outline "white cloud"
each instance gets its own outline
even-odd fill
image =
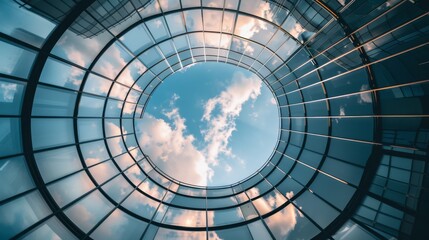
[[[345,110],[344,106],[340,106],[339,113],[340,116],[345,116],[346,114],[345,115]]]
[[[270,99],[270,103],[273,105],[276,105],[277,104],[275,99],[273,97]]]
[[[360,100],[359,98],[358,103],[372,103],[372,99],[371,92],[367,90],[369,89],[369,88],[367,84],[363,84],[360,89],[361,92],[363,92],[359,94]]]
[[[236,128],[235,120],[239,115],[242,109],[244,103],[251,99],[254,100],[261,94],[261,80],[255,76],[249,78],[241,73],[236,73],[234,76],[235,82],[217,96],[208,100],[205,105],[204,114],[202,118],[207,124],[207,128],[201,131],[207,146],[204,151],[207,158],[207,164],[215,166],[219,163],[218,157],[222,154],[228,156],[233,156],[231,149],[228,146],[229,140]],[[216,111],[218,107],[220,111]]]
[[[287,206],[277,213],[266,219],[267,224],[270,228],[276,239],[284,239],[288,236],[290,232],[294,230],[297,223],[297,218],[303,216],[292,204],[288,204]],[[267,204],[266,208],[275,208],[279,206],[279,204],[283,204],[283,197],[280,193],[276,193],[274,197],[271,197],[265,202],[258,201],[258,203]],[[290,199],[295,194],[291,191],[286,193],[286,196]]]
[[[149,114],[138,124],[138,130],[140,133],[139,143],[145,151],[160,168],[168,174],[172,175],[184,182],[201,185],[206,185],[213,175],[213,170],[206,164],[206,160],[204,155],[194,144],[195,139],[193,135],[186,134],[186,130],[185,119],[181,117],[178,108],[174,108],[170,111],[163,114],[172,121],[171,125],[162,119],[158,119]]]
[[[94,58],[99,52],[102,46],[97,40],[97,38],[87,38],[83,39],[82,37],[78,36],[68,30],[61,38],[58,43],[58,44],[64,51],[66,55],[67,59],[81,66],[86,67],[91,63]]]
[[[227,172],[231,172],[233,170],[231,166],[228,164],[226,164],[225,167],[225,171]]]
[[[95,64],[94,70],[107,77],[111,79],[115,79],[115,78],[120,71],[127,63],[123,58],[122,58],[120,50],[114,45],[112,45],[101,57],[99,61]]]
[[[17,89],[17,85],[12,83],[1,83],[0,86],[0,102],[13,102]]]

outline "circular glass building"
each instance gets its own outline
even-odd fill
[[[423,0],[366,1],[362,0],[120,0],[0,0],[0,239],[314,239],[428,239],[429,205],[429,156],[429,3]],[[173,149],[178,140],[171,135],[164,135],[156,153],[146,143],[157,143],[154,138],[144,141],[149,130],[142,127],[144,119],[150,112],[149,104],[169,78],[198,67],[204,69],[215,62],[229,65],[247,74],[220,98],[213,97],[204,106],[213,106],[201,117],[210,125],[203,131],[208,148],[201,146],[202,157],[197,159],[190,152],[197,150],[179,145],[183,156],[170,151],[168,161],[154,157],[160,151]],[[221,185],[186,178],[195,173],[206,177],[218,165],[212,151],[229,154],[228,141],[215,142],[209,133],[219,125],[234,133],[236,125],[229,125],[221,121],[215,126],[208,115],[217,111],[227,119],[236,119],[245,101],[236,103],[243,95],[256,100],[257,91],[244,91],[249,81],[256,86],[267,87],[275,111],[273,145],[267,157],[257,155],[266,139],[246,149],[260,160],[257,170],[231,181],[225,176]],[[163,115],[176,123],[173,130],[177,131],[181,118],[173,109]],[[206,75],[223,77],[227,71],[213,71]],[[186,90],[197,93],[201,88],[191,85]],[[151,129],[152,138],[165,133]],[[226,167],[225,173],[215,173],[222,178],[232,170]],[[228,105],[237,107],[226,112]]]

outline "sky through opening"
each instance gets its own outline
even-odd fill
[[[244,179],[257,171],[269,158],[276,144],[279,124],[278,111],[272,94],[266,85],[253,73],[239,67],[223,63],[208,62],[192,65],[168,77],[155,91],[152,95],[145,110],[143,120],[137,122],[137,131],[140,145],[144,151],[160,169],[172,177],[180,181],[191,184],[205,186],[217,186],[231,184]]]

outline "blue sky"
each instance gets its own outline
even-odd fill
[[[162,170],[179,180],[193,184],[214,186],[234,183],[247,177],[253,173],[264,164],[271,154],[276,143],[279,122],[276,104],[270,91],[258,77],[249,71],[238,67],[223,63],[206,62],[194,65],[172,75],[163,82],[155,91],[150,100],[146,109],[143,121],[138,122],[142,132],[139,137],[142,148]],[[178,170],[183,167],[183,171]]]

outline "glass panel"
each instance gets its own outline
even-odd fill
[[[107,194],[117,202],[119,202],[123,200],[133,189],[133,188],[125,179],[122,175],[118,175],[117,177],[103,185],[102,188]]]
[[[167,22],[172,36],[176,36],[177,35],[185,32],[186,31],[185,29],[182,13],[175,13],[173,14],[169,14],[165,16]]]
[[[116,209],[90,236],[94,239],[139,239],[146,227],[147,223],[139,220],[133,217],[132,217],[120,210]]]
[[[93,69],[96,72],[112,80],[116,78],[119,73],[131,59],[132,57],[120,44],[114,43],[104,52],[95,65]]]
[[[315,226],[305,217],[291,204],[289,204],[284,208],[280,211],[273,215],[265,219],[266,223],[277,240],[278,239],[310,239],[316,235],[319,231],[316,226]]]
[[[164,19],[163,17],[159,17],[152,20],[150,20],[146,22],[145,23],[152,35],[156,42],[158,42],[164,39],[169,37],[169,35],[166,28],[166,24]]]
[[[18,118],[0,118],[0,156],[5,156],[15,154],[22,152],[21,134],[20,119]]]
[[[186,23],[186,27],[188,31],[189,32],[201,30],[203,30],[203,28],[201,12],[200,10],[192,10],[188,11],[184,11],[184,15]]]
[[[263,221],[258,221],[248,224],[248,227],[252,235],[253,239],[271,239],[271,237],[268,231],[262,222]]]
[[[206,225],[206,215],[205,211],[199,211],[182,209],[171,207],[169,207],[167,212],[163,220],[163,223],[175,225],[179,226],[192,227],[205,227]]]
[[[5,115],[19,115],[21,111],[24,90],[26,85],[23,83],[17,81],[9,80],[4,78],[0,78],[0,114]]]
[[[103,114],[105,99],[100,97],[91,96],[91,95],[82,94],[79,104],[79,110],[78,114],[79,116],[88,117],[101,117]]]
[[[306,191],[298,197],[295,201],[296,204],[299,205],[300,209],[304,212],[320,226],[324,228],[330,224],[339,214],[338,212],[326,203],[309,191]]]
[[[274,210],[278,208],[287,201],[285,197],[277,191],[273,189],[273,191],[253,201],[254,204],[256,208],[261,215],[263,215]]]
[[[94,191],[89,195],[84,198],[65,211],[65,214],[81,229],[85,232],[87,232],[105,216],[113,207],[113,205],[98,191]]]
[[[94,185],[85,172],[80,172],[73,175],[52,184],[48,185],[48,189],[54,199],[59,206],[62,207],[79,197],[90,190],[94,188]]]
[[[133,28],[128,32],[121,37],[120,38],[120,39],[124,44],[127,47],[135,54],[139,54],[139,53],[153,44],[152,40],[148,34],[144,24],[143,23]]]
[[[24,237],[23,239],[29,240],[36,239],[71,239],[69,240],[77,239],[56,217],[52,217],[39,226],[34,230]]]
[[[16,45],[9,44],[1,40],[0,41],[0,50],[2,54],[0,54],[0,73],[3,73],[9,75],[23,78],[27,78],[33,63],[36,56],[35,53],[20,47],[14,46]]]
[[[78,153],[75,146],[54,150],[37,153],[35,155],[36,162],[40,172],[45,182],[49,182],[58,178],[74,172],[80,170],[82,167]]]
[[[160,203],[148,197],[137,191],[135,191],[123,202],[122,206],[123,206],[136,214],[137,214],[147,219],[151,219]]]
[[[241,226],[243,227],[239,227],[223,230],[212,231],[208,232],[209,239],[252,239],[252,237],[247,226]]]
[[[118,169],[116,168],[111,160],[109,160],[109,161],[98,164],[88,169],[94,178],[97,182],[97,183],[101,185],[103,183],[114,176],[118,173]]]
[[[93,74],[89,74],[89,75],[85,83],[85,86],[83,90],[84,92],[96,94],[97,95],[106,96],[109,90],[112,83],[113,82],[97,75]]]
[[[89,38],[74,32],[68,29],[61,37],[56,44],[52,51],[52,53],[60,57],[76,64],[83,67],[88,68],[89,66],[107,43],[113,38],[109,31],[100,32],[97,36],[93,36]],[[73,24],[82,24],[83,20],[80,18]],[[84,13],[82,16],[84,15],[91,21],[95,21],[91,17]]]
[[[214,226],[219,226],[231,224],[240,222],[244,221],[244,220],[243,216],[239,207],[235,208],[232,208],[223,210],[207,211],[208,225],[209,227]]]
[[[30,11],[24,7],[20,6],[17,2],[11,1],[0,1],[0,22],[2,23],[0,26],[0,32],[1,32],[37,47],[41,47],[44,41],[48,36],[52,30],[56,25],[37,14]]]
[[[73,123],[73,119],[60,119],[38,118],[31,120],[32,140],[34,149],[38,149],[57,146],[74,143]]]
[[[161,187],[160,187],[148,178],[139,186],[140,191],[141,190],[152,197],[161,201],[163,198],[166,192],[166,190]]]
[[[90,140],[99,139],[103,137],[103,133],[101,119],[78,119],[78,129],[79,141],[85,141]]]
[[[159,228],[159,229],[154,239],[156,240],[175,239],[179,240],[180,239],[190,239],[201,240],[206,239],[206,232],[204,231],[184,231],[169,229],[163,228]]]
[[[222,29],[220,29],[222,22],[222,11],[210,10],[203,10],[204,27],[204,31],[213,31],[218,32]]]
[[[39,85],[36,90],[32,111],[32,116],[73,116],[75,103],[77,95],[75,92],[67,91],[63,90]]]
[[[74,90],[78,90],[82,81],[84,75],[84,71],[79,68],[72,66],[58,60],[52,58],[48,58],[43,69],[40,79],[41,82],[63,87],[69,88]]]
[[[2,187],[0,189],[0,201],[13,196],[19,193],[23,192],[32,188],[35,186],[29,171],[24,157],[20,156],[21,157],[8,158],[0,160],[0,183],[2,183]]]
[[[0,219],[0,239],[9,239],[33,224],[42,219],[51,213],[51,212],[43,199],[37,191],[27,194],[24,196],[0,206],[0,216],[2,216]]]

